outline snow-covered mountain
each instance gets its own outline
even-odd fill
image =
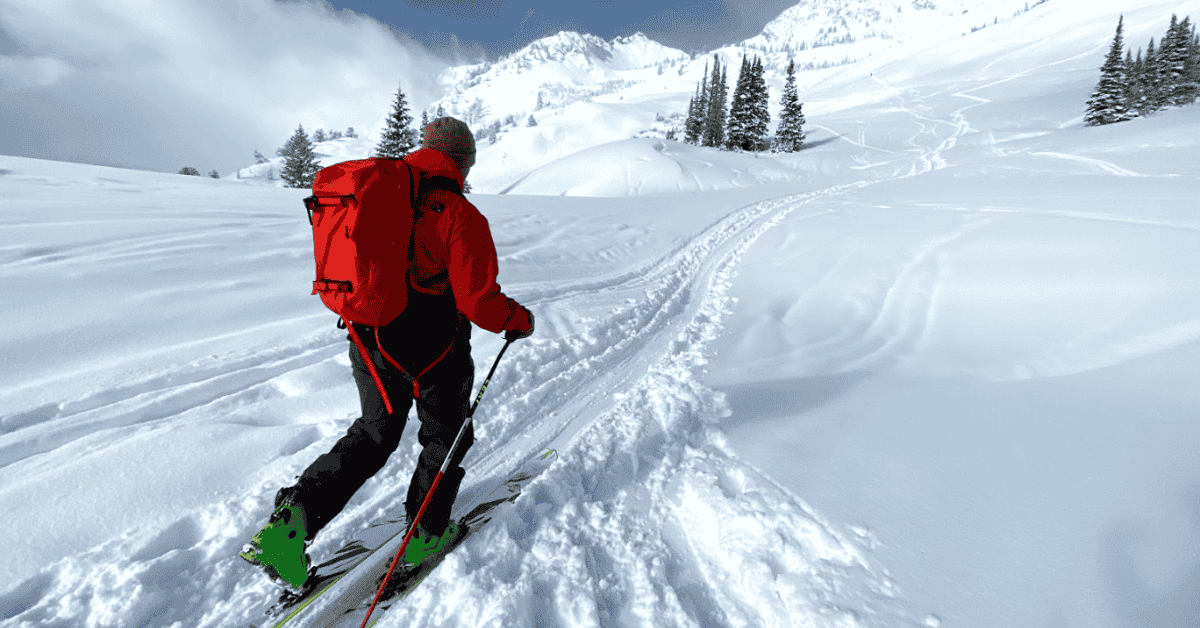
[[[679,62],[690,59],[686,53],[654,42],[641,33],[608,41],[592,35],[564,31],[531,43],[520,50],[496,61],[451,68],[444,73],[441,80],[448,87],[446,96],[430,106],[431,110],[442,104],[447,111],[465,114],[476,98],[481,98],[491,111],[489,118],[501,118],[510,114],[538,109],[539,92],[544,107],[561,107],[581,98],[614,91],[621,86],[649,80],[657,72],[647,70],[666,63]],[[472,119],[471,123],[482,123],[484,119]]]
[[[640,137],[664,138],[672,128],[680,137],[688,101],[715,55],[727,67],[732,85],[744,54],[763,56],[774,127],[789,60],[796,60],[802,101],[814,85],[854,63],[900,46],[934,46],[939,42],[972,35],[974,30],[1014,18],[1029,9],[1026,0],[986,3],[979,0],[921,0],[879,3],[868,0],[803,0],[769,22],[758,36],[697,56],[659,44],[640,33],[607,41],[592,35],[565,31],[536,41],[496,61],[449,68],[438,79],[446,91],[443,97],[422,107],[432,114],[440,105],[448,114],[467,121],[475,132],[480,151],[470,179],[475,192],[537,194],[541,188],[527,183],[550,178],[549,173],[533,174],[559,160],[608,143]],[[367,156],[378,140],[377,131],[356,140],[345,138],[319,144],[316,151],[324,164]],[[277,158],[274,164],[261,164],[242,169],[236,176],[255,182],[282,185],[265,179],[272,165],[277,176],[282,164]],[[588,186],[573,186],[571,193],[553,185],[543,193],[584,194]],[[732,160],[753,159],[751,155],[738,155]],[[751,160],[744,170],[759,169]],[[538,126],[527,126],[531,115]],[[420,109],[412,114],[419,121]]]
[[[1014,17],[1030,4],[1025,0],[986,3],[979,0],[914,0],[910,3],[863,0],[802,0],[767,24],[759,35],[699,56],[661,45],[641,33],[608,41],[591,35],[565,31],[536,41],[498,61],[450,68],[440,77],[448,93],[430,106],[430,110],[440,106],[479,127],[515,114],[522,124],[527,113],[540,109],[560,109],[576,101],[643,91],[638,88],[651,81],[661,91],[690,95],[713,53],[721,57],[723,64],[737,66],[741,54],[760,54],[768,57],[768,77],[781,83],[787,59],[793,57],[802,70],[816,70],[860,60],[889,47],[916,40],[935,42]],[[469,107],[479,98],[489,111],[472,114]]]
[[[902,43],[919,38],[931,40],[942,39],[947,35],[960,36],[974,28],[997,23],[1011,18],[1029,6],[1025,0],[1006,0],[999,2],[985,2],[978,0],[913,0],[909,2],[881,2],[877,0],[803,0],[786,10],[765,26],[761,34],[741,42],[739,46],[759,51],[789,51],[793,53],[827,47],[850,46],[854,44],[887,42]]]

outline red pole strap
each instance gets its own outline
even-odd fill
[[[372,359],[355,330],[353,323],[346,321],[346,327],[369,371],[383,400],[386,409],[389,415],[393,414],[393,409],[389,399],[374,364]]]

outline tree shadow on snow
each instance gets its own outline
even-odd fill
[[[802,151],[818,147],[835,141],[841,138],[840,134],[826,138],[814,141],[810,141],[806,138],[801,146],[800,151]]]

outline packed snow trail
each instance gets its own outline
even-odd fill
[[[888,577],[871,566],[855,540],[847,539],[725,447],[715,422],[727,412],[719,396],[699,382],[706,344],[718,334],[730,304],[725,295],[740,258],[759,236],[805,205],[826,195],[869,185],[859,183],[765,202],[741,209],[693,238],[683,249],[664,258],[636,287],[648,283],[647,300],[617,313],[606,323],[608,337],[624,338],[590,354],[578,353],[579,367],[560,366],[544,387],[566,388],[571,392],[504,402],[500,414],[522,416],[540,406],[562,417],[545,437],[555,443],[575,432],[559,463],[533,485],[503,525],[484,530],[481,541],[464,545],[415,593],[388,613],[378,626],[477,625],[663,626],[722,625],[918,625],[919,621],[898,603]],[[566,348],[527,357],[534,372],[544,372]],[[601,383],[600,391],[618,391],[610,405],[571,390]],[[495,444],[512,442],[508,434],[480,440]],[[570,338],[542,342],[569,346]]]
[[[487,604],[453,611],[466,624],[478,625],[481,612],[505,623],[552,615],[633,625],[661,609],[679,625],[765,613],[784,623],[828,609],[892,605],[887,578],[868,565],[856,541],[846,540],[749,466],[732,460],[712,426],[721,413],[719,401],[694,379],[704,345],[718,330],[727,302],[722,296],[739,257],[760,235],[790,215],[794,220],[828,213],[813,203],[866,183],[857,183],[741,206],[670,247],[654,260],[604,278],[533,286],[529,300],[550,322],[557,316],[579,315],[588,322],[581,331],[556,338],[533,338],[510,349],[490,386],[467,481],[501,471],[541,447],[566,442],[561,469],[536,484],[517,508],[456,552],[412,598],[379,623],[396,622],[463,586],[480,587],[489,594],[466,596]],[[77,451],[79,465],[93,465],[100,476],[120,472],[103,460],[141,460],[150,468],[175,469],[160,480],[171,492],[192,491],[193,507],[174,511],[171,518],[103,532],[109,540],[53,563],[4,596],[5,616],[19,626],[87,617],[97,625],[156,625],[239,626],[258,619],[253,601],[270,597],[271,584],[235,557],[237,549],[261,524],[274,492],[343,430],[356,399],[348,379],[345,336],[323,315],[311,331],[288,344],[242,349],[187,361],[14,418],[0,444],[10,443],[9,470],[55,478],[50,452]],[[401,448],[311,548],[318,562],[360,528],[402,507],[396,490],[415,462],[414,420]],[[193,434],[191,441],[233,443],[247,451],[265,451],[275,461],[259,469],[254,455],[223,466],[230,486],[252,481],[254,489],[195,500],[196,462],[158,444],[170,434]],[[755,549],[751,558],[713,546],[714,525],[727,525]],[[500,341],[482,333],[475,338],[479,365]],[[788,595],[783,607],[769,600],[796,587],[814,587],[809,598]],[[296,431],[286,418],[323,416],[319,423]],[[597,589],[589,594],[575,586],[591,576]],[[752,586],[762,568],[779,576]],[[730,590],[722,583],[738,574],[744,584]],[[770,542],[747,525],[776,531]],[[561,557],[546,559],[547,548],[564,548]],[[80,437],[63,424],[94,431]],[[551,585],[568,597],[545,595]],[[585,611],[587,594],[600,601]],[[188,455],[210,455],[201,446]],[[37,491],[39,483],[16,490]]]
[[[915,620],[894,600],[888,578],[870,567],[861,551],[869,541],[844,539],[800,503],[725,450],[713,426],[724,410],[717,395],[697,382],[703,352],[730,306],[723,294],[743,252],[783,219],[802,220],[832,212],[818,202],[871,184],[858,182],[741,206],[684,239],[653,261],[605,278],[559,282],[512,294],[547,316],[590,321],[579,332],[548,339],[535,337],[514,347],[497,372],[467,465],[470,476],[497,473],[544,447],[563,451],[563,463],[540,481],[507,522],[462,547],[388,622],[420,621],[408,614],[438,607],[432,600],[470,586],[472,604],[451,611],[463,624],[482,625],[491,617],[520,621],[559,616],[564,622],[636,625],[653,617],[678,625],[748,622],[787,625],[826,616],[834,623],[866,608],[886,626]],[[164,620],[197,618],[201,626],[240,625],[249,618],[243,602],[270,590],[250,569],[205,557],[230,556],[261,522],[274,490],[311,459],[313,450],[345,428],[327,419],[324,428],[304,430],[278,451],[290,461],[259,471],[257,488],[243,497],[184,513],[143,550],[145,531],[129,531],[83,555],[63,559],[53,577],[38,576],[16,594],[32,606],[20,619],[58,616],[52,604],[62,597],[69,608],[122,608],[116,616],[144,616],[146,605],[164,604]],[[340,379],[346,361],[344,335],[327,327],[310,334],[299,360],[273,357],[274,348],[251,352],[246,364],[271,365],[264,376],[212,394],[202,394],[245,367],[219,358],[184,366],[182,378],[154,375],[90,409],[110,425],[138,427],[139,406],[124,407],[122,397],[165,410],[148,420],[158,428],[184,428],[198,416],[236,414],[246,406],[273,404],[312,389],[346,397],[323,408],[346,408],[353,399],[352,387]],[[315,557],[336,548],[354,530],[399,507],[402,497],[391,490],[415,463],[412,428],[399,451],[311,548]],[[162,573],[196,573],[168,594],[127,595],[128,587],[148,587]],[[480,364],[500,341],[480,334],[474,348]],[[113,569],[116,581],[77,585],[96,569]],[[173,410],[156,400],[177,397],[176,389],[193,402]],[[587,605],[580,583],[593,581],[598,604]],[[730,542],[747,544],[749,554],[721,550]],[[512,590],[493,587],[525,571]],[[807,205],[810,213],[791,215]]]

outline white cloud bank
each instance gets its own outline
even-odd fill
[[[389,111],[399,81],[415,109],[441,95],[435,77],[447,63],[375,19],[346,10],[336,11],[324,1],[222,0],[168,3],[146,0],[98,3],[86,0],[5,0],[0,3],[0,154],[85,162],[173,172],[186,165],[226,173],[248,162],[256,148],[269,157],[301,123],[307,130],[356,128],[360,133],[377,133]]]

